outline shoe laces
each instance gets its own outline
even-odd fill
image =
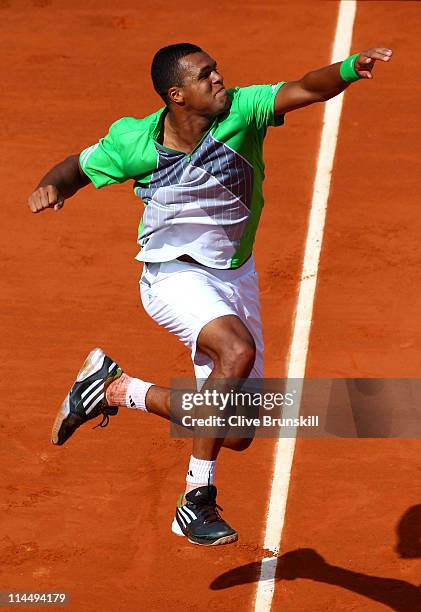
[[[92,428],[93,429],[98,428],[96,427],[104,428],[108,426],[110,418],[108,413],[102,412],[102,421]]]
[[[224,510],[218,504],[214,503],[215,504],[207,504],[200,508],[200,512],[205,523],[212,523],[217,522],[222,520],[218,510]]]
[[[108,426],[109,422],[109,416],[117,414],[119,407],[104,405],[101,410],[102,418],[101,422],[96,425],[91,429],[96,429],[97,427],[104,428]],[[106,385],[105,389],[113,382],[120,378],[124,371],[119,367],[118,367],[114,375],[106,380]]]
[[[110,416],[116,415],[118,411],[118,407],[108,406],[104,406],[101,411],[102,417],[102,421],[92,428],[93,429],[98,428],[96,427],[105,428],[109,424]]]
[[[210,483],[208,478],[208,495],[203,497],[202,499],[195,500],[194,505],[197,506],[203,520],[207,523],[211,523],[223,520],[218,511],[219,510],[223,511],[223,508],[216,503],[216,498],[214,492],[211,488]]]

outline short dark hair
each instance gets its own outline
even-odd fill
[[[190,54],[203,51],[196,45],[189,43],[179,43],[164,47],[158,50],[153,59],[151,69],[151,74],[154,87],[156,91],[163,99],[167,105],[169,101],[167,93],[170,87],[175,86],[181,87],[182,83],[182,76],[179,64],[180,59]]]

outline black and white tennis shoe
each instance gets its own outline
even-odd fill
[[[223,509],[216,502],[217,488],[213,485],[207,485],[196,488],[185,495],[186,503],[182,504],[183,494],[179,499],[174,520],[172,524],[172,531],[177,535],[182,536],[186,536],[191,543],[208,546],[226,544],[236,541],[238,538],[238,533],[223,520],[218,511]]]
[[[100,415],[104,416],[98,426],[104,427],[108,424],[109,416],[117,414],[118,407],[108,406],[105,397],[106,389],[110,383],[120,377],[123,372],[119,366],[98,347],[90,352],[78,374],[76,380],[60,408],[53,425],[52,434],[52,442],[56,445],[63,445],[80,425]]]

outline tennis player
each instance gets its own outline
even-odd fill
[[[205,381],[202,390],[232,391],[241,379],[263,377],[263,346],[257,275],[254,268],[253,245],[263,205],[262,183],[264,178],[263,143],[268,127],[283,126],[285,114],[308,105],[325,101],[341,93],[353,82],[370,78],[376,61],[388,62],[393,54],[389,48],[374,48],[355,54],[341,62],[308,72],[299,80],[226,89],[222,75],[214,58],[195,44],[183,43],[159,49],[152,62],[152,82],[165,105],[145,118],[126,117],[113,123],[104,138],[53,167],[42,179],[28,201],[30,209],[34,214],[49,208],[58,209],[81,188],[91,183],[97,188],[132,180],[134,193],[145,204],[138,239],[141,250],[136,259],[144,263],[140,283],[141,300],[146,311],[157,323],[177,336],[191,352],[197,380]],[[127,374],[97,347],[87,357],[54,422],[52,438],[54,444],[61,445],[85,422],[102,415],[101,426],[105,426],[120,406],[149,412],[169,419],[171,390]],[[194,436],[185,489],[178,502],[172,527],[174,533],[200,545],[217,545],[235,541],[239,535],[220,515],[216,501],[215,466],[221,446],[237,450],[248,448],[252,438],[229,437],[222,425],[213,437]]]

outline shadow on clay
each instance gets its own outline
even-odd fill
[[[322,556],[311,548],[291,550],[277,558],[270,558],[265,563],[269,575],[273,575],[274,564],[276,567],[275,580],[294,580],[300,578],[333,585],[346,589],[388,606],[390,609],[401,612],[410,612],[421,609],[421,585],[415,585],[400,579],[388,578],[364,574],[327,563]],[[401,518],[396,528],[398,540],[395,550],[400,558],[407,559],[421,559],[421,503],[409,508]],[[246,583],[257,582],[259,578],[261,563],[255,562],[232,569],[218,576],[210,585],[211,590],[222,590]]]

